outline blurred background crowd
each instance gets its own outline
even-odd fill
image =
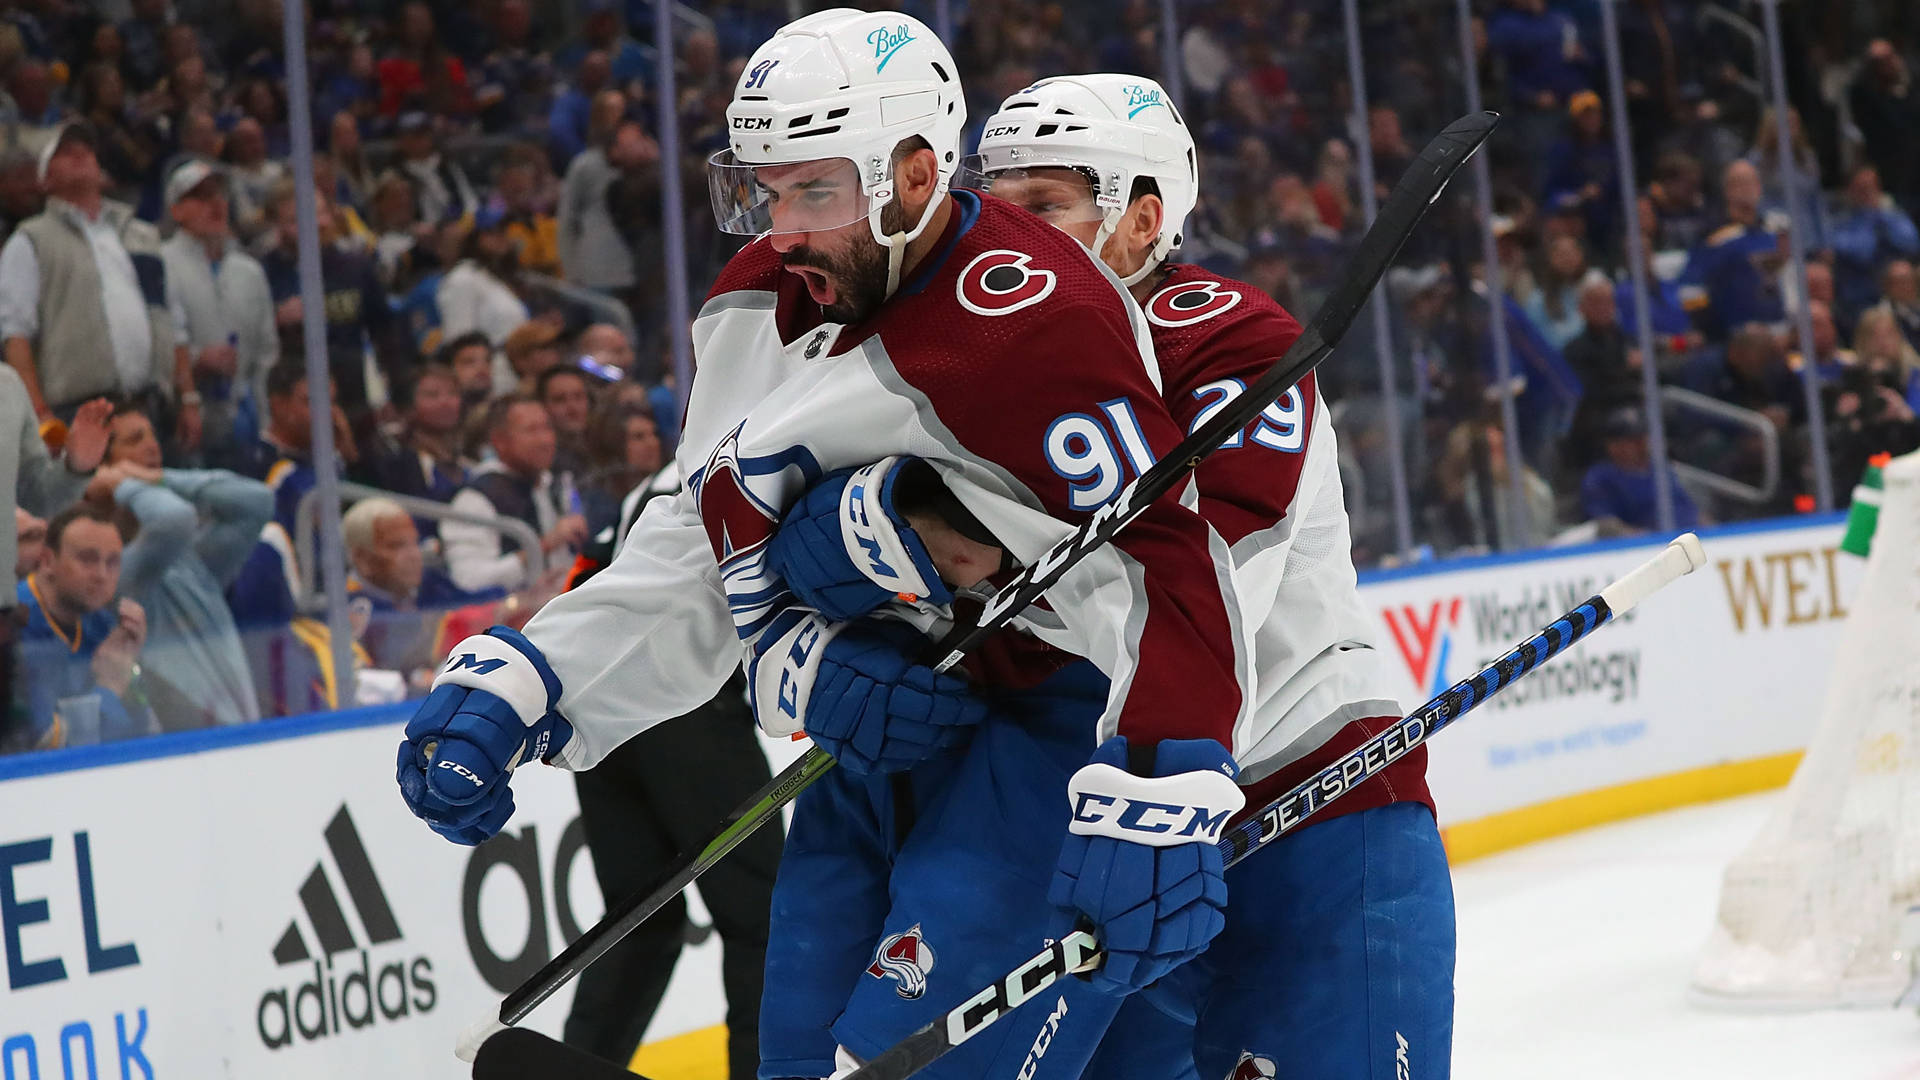
[[[329,417],[312,415],[281,0],[0,0],[0,428],[0,474],[15,459],[17,688],[0,749],[27,749],[293,714],[419,693],[443,643],[496,622],[522,624],[672,456],[685,385],[668,298],[682,282],[696,304],[732,249],[706,207],[705,158],[725,144],[725,108],[747,55],[782,23],[825,4],[762,0],[673,5],[668,46],[648,0],[312,0],[306,25]],[[1200,148],[1201,197],[1179,257],[1245,280],[1309,318],[1365,231],[1365,166],[1382,198],[1428,137],[1467,109],[1469,86],[1505,119],[1489,152],[1491,213],[1463,181],[1439,203],[1380,288],[1384,336],[1364,317],[1323,370],[1360,565],[1391,564],[1831,508],[1876,454],[1920,446],[1919,87],[1920,8],[1904,0],[1782,5],[1783,68],[1771,69],[1760,0],[1615,0],[1623,79],[1608,82],[1601,0],[1367,0],[1359,5],[1360,110],[1340,0],[918,0],[897,5],[934,25],[943,15],[970,94],[968,148],[1001,99],[1043,76],[1088,70],[1144,73],[1171,87]],[[342,479],[349,618],[328,620],[314,539],[320,469]],[[1630,254],[1638,237],[1651,338],[1643,341]],[[1782,141],[1770,89],[1777,73],[1791,104]],[[335,461],[314,461],[316,419],[331,434]],[[1805,247],[1805,284],[1791,256],[1789,225]],[[1673,491],[1666,522],[1654,493],[1663,474]],[[350,652],[357,692],[333,669]]]

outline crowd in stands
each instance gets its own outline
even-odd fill
[[[443,642],[495,622],[522,623],[561,587],[566,566],[671,456],[679,422],[665,306],[663,177],[674,168],[684,183],[687,284],[698,298],[733,249],[706,211],[704,159],[726,143],[725,107],[749,52],[808,2],[729,0],[676,10],[673,48],[660,49],[648,0],[311,1],[308,34],[324,350],[336,461],[314,461],[296,192],[279,0],[9,0],[0,5],[0,398],[0,466],[17,456],[15,619],[21,673],[0,751],[343,707],[309,538],[319,468],[394,496],[354,501],[343,525],[362,700],[419,692]],[[1426,138],[1464,110],[1464,76],[1505,116],[1491,154],[1494,218],[1480,221],[1465,182],[1438,205],[1379,291],[1391,317],[1386,384],[1367,319],[1323,369],[1361,564],[1398,559],[1388,425],[1397,426],[1417,544],[1440,556],[1654,528],[1656,469],[1669,469],[1677,526],[1805,510],[1814,487],[1813,420],[1822,420],[1831,485],[1844,496],[1873,454],[1920,446],[1920,143],[1919,18],[1900,0],[1789,9],[1790,151],[1802,183],[1791,200],[1756,58],[1697,0],[1634,0],[1620,5],[1627,116],[1612,115],[1597,0],[1475,0],[1476,66],[1463,73],[1448,0],[1369,0],[1361,6],[1369,108],[1355,126],[1339,0],[1183,2],[1169,51],[1157,0],[956,0],[952,48],[969,90],[970,142],[1003,97],[1050,73],[1134,71],[1174,85],[1200,152],[1201,198],[1178,256],[1241,278],[1310,316],[1364,231],[1359,137],[1384,197]],[[1658,405],[1673,469],[1654,459],[1644,382],[1649,367],[1657,382],[1733,408],[1708,409],[1680,393]],[[1653,353],[1641,349],[1626,239],[1644,240]],[[664,149],[656,136],[655,75],[672,63],[680,145]],[[1624,215],[1614,127],[1627,124],[1638,214]],[[1812,258],[1804,290],[1786,258],[1787,221],[1797,220]],[[1495,319],[1512,353],[1510,378],[1495,376]],[[1812,321],[1812,356],[1803,355],[1793,317]],[[1720,0],[1727,15],[1758,19],[1747,0]],[[1482,229],[1494,231],[1497,266],[1482,260]],[[932,22],[932,0],[896,5]]]

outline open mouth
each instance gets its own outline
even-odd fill
[[[786,269],[800,277],[807,287],[811,297],[815,302],[824,306],[832,303],[836,294],[831,278],[821,271],[810,267],[789,264]]]

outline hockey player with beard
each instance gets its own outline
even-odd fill
[[[1264,1076],[1446,1076],[1450,1062],[1454,929],[1450,880],[1427,789],[1424,747],[1350,794],[1307,829],[1257,853],[1230,873],[1226,930],[1205,953],[1126,1002],[1084,1075],[1103,1078],[1256,1078]],[[1301,330],[1291,316],[1254,287],[1168,259],[1198,192],[1193,142],[1175,107],[1151,79],[1111,74],[1048,78],[1010,97],[986,124],[979,153],[962,169],[967,181],[1046,220],[1097,253],[1146,312],[1166,406],[1183,428],[1195,429],[1271,366]],[[1227,542],[1256,672],[1253,714],[1230,745],[1254,809],[1400,719],[1357,594],[1331,424],[1311,374],[1196,471],[1200,512]],[[861,582],[853,559],[823,558],[892,521],[950,586],[965,590],[991,581],[1006,555],[970,523],[957,530],[924,507],[887,507],[885,497],[844,497],[848,482],[832,476],[790,512],[771,548],[772,563],[803,601],[846,618],[885,598],[884,581]],[[1032,1044],[1027,1066],[1065,1069],[1107,1018],[1096,995],[1067,983],[1054,1011],[1004,1020]],[[1032,725],[1033,695],[1003,687],[977,742],[961,758],[979,757],[1004,722]],[[1085,882],[1063,861],[1050,895],[1060,908],[1078,911]],[[1064,721],[1057,693],[1084,664],[1070,664],[1039,690],[1040,711]],[[874,976],[899,966],[899,932],[877,939]],[[865,986],[854,988],[849,1015],[861,1007]],[[1105,746],[1095,762],[1125,760]],[[1001,917],[1018,927],[1025,912],[1008,910]],[[842,878],[863,878],[843,860]]]
[[[1074,568],[1019,625],[1070,656],[1086,657],[1102,677],[1096,724],[1121,747],[1081,779],[1083,794],[1105,808],[1065,841],[1066,823],[1030,825],[1037,799],[1056,806],[1068,773],[1060,750],[1028,755],[1022,724],[996,724],[975,743],[1005,750],[943,758],[989,710],[981,694],[915,660],[953,613],[923,546],[895,529],[875,529],[854,552],[886,585],[895,618],[834,619],[800,604],[768,561],[769,540],[793,502],[830,472],[863,468],[877,499],[894,508],[951,498],[1016,560],[1034,560],[1182,436],[1153,382],[1146,325],[1117,284],[1070,238],[1009,205],[948,187],[958,163],[965,100],[949,53],[916,19],[843,10],[818,13],[788,25],[749,59],[727,113],[731,145],[709,163],[713,201],[723,229],[758,236],[724,270],[692,328],[699,368],[679,449],[688,491],[650,505],[607,570],[546,606],[521,634],[500,627],[457,644],[398,747],[397,780],[409,807],[447,838],[474,845],[497,833],[512,814],[511,771],[532,760],[585,770],[634,733],[706,702],[745,660],[760,722],[774,733],[808,731],[869,782],[848,794],[888,848],[879,904],[928,912],[886,956],[902,999],[939,1008],[1008,967],[1031,945],[997,914],[1032,911],[1034,853],[1084,883],[1074,900],[1113,953],[1098,985],[1135,990],[1197,955],[1224,925],[1223,863],[1213,843],[1242,799],[1228,745],[1245,719],[1250,681],[1224,543],[1186,504],[1166,498]],[[796,924],[775,900],[773,941],[806,944],[818,961],[804,976],[843,989],[870,965],[871,935],[846,947],[847,924]],[[844,1030],[855,1054],[870,1053],[894,1032],[853,1015]],[[1076,689],[1072,753],[1084,764],[1096,727]],[[762,1075],[822,1076],[836,1068],[832,1058],[762,1065]],[[958,772],[917,795],[891,779],[922,768]],[[982,1036],[981,1063],[1027,1055]],[[1175,820],[1143,822],[1126,810],[1146,800]]]

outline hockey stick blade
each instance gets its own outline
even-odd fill
[[[495,1033],[480,1048],[471,1074],[475,1080],[647,1080],[618,1065],[610,1063],[528,1029],[508,1028]]]
[[[971,630],[957,629],[936,646],[937,670],[945,671],[994,630],[1036,600],[1087,553],[1106,542],[1329,355],[1402,245],[1456,172],[1489,137],[1499,116],[1485,111],[1456,120],[1422,150],[1381,209],[1340,281],[1304,332],[1269,371],[1091,517],[1075,532],[1026,568],[988,602]],[[778,816],[778,810],[834,765],[832,758],[815,746],[741,808],[694,862],[667,876],[655,890],[629,898],[502,1000],[497,1016],[472,1025],[455,1046],[459,1059],[471,1062],[484,1039],[501,1025],[515,1024],[691,883],[755,829]]]
[[[1327,804],[1363,784],[1460,717],[1665,586],[1705,564],[1704,551],[1698,537],[1688,532],[1668,544],[1659,554],[1566,613],[1497,660],[1427,702],[1398,723],[1333,762],[1227,832],[1218,843],[1228,867],[1303,824]],[[906,1080],[1065,976],[1095,970],[1105,957],[1092,933],[1077,930],[1052,943],[994,984],[986,987],[848,1075],[845,1080]]]
[[[1267,372],[1121,491],[1118,497],[1096,510],[1075,531],[1025,567],[986,603],[975,625],[955,628],[935,650],[937,672],[949,670],[970,650],[1034,602],[1091,551],[1103,545],[1160,498],[1180,484],[1197,466],[1319,365],[1332,352],[1411,233],[1454,176],[1488,138],[1499,120],[1496,113],[1485,112],[1458,118],[1431,141],[1409,167],[1382,207],[1335,287],[1303,332]]]
[[[816,747],[811,749],[757,792],[750,801],[736,810],[720,830],[691,862],[665,875],[654,888],[630,896],[503,999],[496,1013],[471,1026],[460,1038],[455,1051],[460,1060],[472,1062],[484,1042],[502,1027],[514,1025],[676,896],[759,827],[779,816],[781,810],[798,792],[834,766],[834,759]]]

